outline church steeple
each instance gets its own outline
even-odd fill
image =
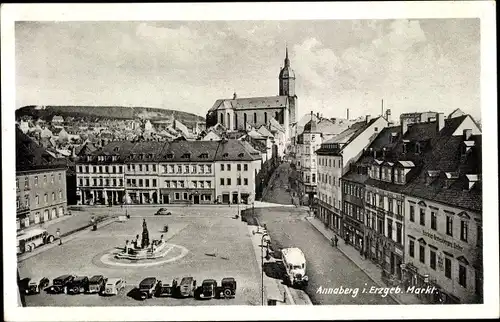
[[[284,62],[284,67],[290,67],[290,61],[288,57],[288,48],[286,45],[286,56]]]

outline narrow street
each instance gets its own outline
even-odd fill
[[[337,304],[397,304],[389,297],[382,294],[369,294],[370,287],[378,287],[374,282],[340,251],[331,246],[328,240],[309,223],[305,219],[306,212],[300,208],[277,207],[255,210],[255,216],[259,221],[261,225],[266,225],[272,241],[272,248],[275,252],[275,257],[280,257],[279,249],[287,247],[300,247],[305,254],[307,262],[307,274],[309,278],[309,284],[305,290],[314,304],[332,305]],[[277,203],[288,200],[288,205],[291,200],[290,195],[285,186],[288,182],[289,165],[284,163],[276,171],[276,177],[271,180],[268,191],[264,200]],[[320,291],[327,288],[350,289],[351,294],[324,294]],[[274,274],[278,279],[281,275],[283,268],[276,267],[267,274]],[[362,293],[364,288],[367,293]]]

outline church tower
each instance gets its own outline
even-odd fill
[[[288,96],[289,106],[288,117],[285,116],[285,122],[287,126],[289,131],[290,131],[297,121],[296,119],[298,114],[298,106],[297,97],[295,91],[295,73],[290,66],[290,61],[288,55],[288,49],[286,46],[286,53],[284,62],[284,66],[281,70],[279,76],[279,96]],[[291,135],[291,133],[287,133],[289,138]]]

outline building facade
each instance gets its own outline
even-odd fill
[[[255,200],[255,175],[259,172],[262,161],[261,153],[250,146],[248,142],[235,140],[216,141],[132,142],[125,141],[113,142],[102,148],[80,158],[77,164],[77,186],[82,204],[107,204],[111,203],[142,204],[206,204],[218,202],[239,203]],[[224,173],[218,170],[224,167]],[[220,183],[223,178],[224,184]]]

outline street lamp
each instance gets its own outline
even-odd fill
[[[263,267],[264,261],[263,251],[264,243],[264,238],[270,236],[266,233],[264,233],[261,238],[261,290],[262,306],[264,306],[264,280],[264,265]]]

